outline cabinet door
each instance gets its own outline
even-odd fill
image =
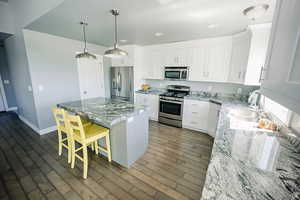
[[[207,59],[207,53],[205,49],[206,48],[197,47],[199,48],[196,48],[192,49],[192,55],[193,53],[192,59],[192,63],[190,66],[189,76],[189,80],[194,81],[202,81],[208,78],[206,73],[207,69],[206,67]]]
[[[183,126],[186,128],[189,128],[195,130],[206,132],[208,132],[208,122],[209,106],[209,102],[202,101],[188,100],[184,100],[183,122]]]
[[[208,124],[208,134],[213,137],[215,137],[217,128],[217,126],[219,118],[219,114],[221,107],[220,105],[213,103],[209,103],[209,107]]]
[[[233,37],[232,46],[231,61],[230,66],[229,79],[228,77],[229,82],[240,83],[244,83],[247,68],[249,53],[250,45],[251,33],[248,31],[245,32],[237,35]]]
[[[211,81],[218,82],[223,82],[227,81],[229,70],[230,57],[231,45],[229,44],[219,44],[219,45],[211,47],[210,46],[207,50],[208,54],[207,69],[206,71],[207,79]]]
[[[147,95],[146,98],[148,98],[148,105],[150,108],[150,119],[153,120],[158,121],[158,117],[159,103],[159,96],[157,95]]]
[[[150,72],[149,74],[151,79],[163,79],[163,56],[162,52],[158,51],[154,51],[149,54],[150,60]]]
[[[283,105],[295,112],[300,113],[300,41],[300,0],[288,0],[290,1],[279,0],[277,3],[277,8],[275,14],[275,20],[272,27],[270,44],[269,46],[266,65],[267,71],[265,79],[262,83],[262,90],[263,94]]]
[[[260,85],[261,74],[262,74],[265,63],[270,35],[271,28],[271,24],[266,24],[268,25],[255,25],[251,26],[252,36],[251,40],[251,44],[249,53],[249,57],[247,67],[247,71],[245,80],[245,84],[248,85]]]

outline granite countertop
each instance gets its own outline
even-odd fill
[[[246,104],[228,103],[223,103],[221,111],[217,131],[212,152],[211,160],[208,169],[205,183],[202,195],[202,200],[295,200],[300,200],[300,139],[292,135],[293,139],[286,134],[278,133],[273,133],[260,130],[255,130],[232,127],[231,126],[236,118],[230,115],[231,110],[246,109]],[[236,122],[242,123],[243,120]]]
[[[126,120],[131,117],[137,115],[142,112],[148,108],[146,106],[136,105],[123,100],[103,98],[93,98],[91,99],[74,101],[72,102],[61,103],[56,106],[61,107],[69,111],[80,115],[85,118],[89,119],[95,123],[105,127],[110,128],[115,124],[121,121]]]

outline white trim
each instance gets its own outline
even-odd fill
[[[5,110],[9,109],[8,108],[8,106],[6,96],[4,87],[1,75],[0,73],[0,88],[1,92],[2,96],[1,94],[3,101]]]
[[[42,135],[52,132],[57,130],[57,126],[51,126],[53,127],[44,128],[46,129],[39,130],[39,134]]]
[[[18,107],[10,107],[5,110],[7,111],[17,111],[18,109]]]
[[[56,126],[53,126],[43,129],[40,130],[40,129],[30,122],[24,117],[20,115],[18,115],[19,119],[27,125],[37,133],[40,135],[43,135],[54,131],[58,129],[57,128]]]
[[[24,117],[20,115],[18,115],[19,119],[27,125],[37,133],[39,133],[39,129],[33,124],[30,122]]]

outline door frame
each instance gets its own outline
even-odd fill
[[[8,107],[7,100],[4,87],[3,82],[1,75],[0,73],[0,85],[1,95],[3,100],[5,111],[8,111]]]

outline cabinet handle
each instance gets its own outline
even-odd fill
[[[242,78],[241,77],[241,72],[239,72],[238,75],[238,79]]]
[[[264,68],[263,65],[261,68],[259,80],[259,82],[260,84],[263,79],[262,76]]]
[[[198,112],[192,112],[192,114],[198,114]]]

